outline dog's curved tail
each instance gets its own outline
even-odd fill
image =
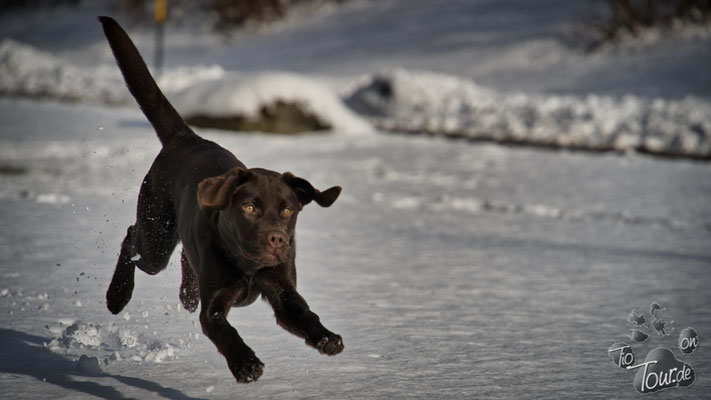
[[[177,139],[197,136],[168,101],[157,85],[136,47],[123,29],[114,19],[100,15],[99,20],[102,24],[104,32],[129,90],[154,128],[163,146],[168,145]]]

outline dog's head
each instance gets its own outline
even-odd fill
[[[199,207],[203,210],[212,210],[217,212],[217,229],[228,252],[243,261],[241,266],[247,273],[251,273],[262,267],[274,266],[284,262],[294,255],[293,239],[297,216],[303,207],[313,201],[323,207],[328,207],[336,201],[342,189],[337,185],[324,191],[317,190],[306,180],[295,176],[288,172],[283,174],[263,169],[234,168],[225,174],[203,180],[198,186],[197,197]]]

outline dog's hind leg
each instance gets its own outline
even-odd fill
[[[182,281],[180,289],[179,297],[185,309],[190,312],[194,312],[199,304],[199,288],[197,278],[189,261],[184,250],[181,255]]]
[[[136,266],[147,274],[155,275],[166,267],[178,240],[175,219],[175,213],[169,197],[159,188],[153,186],[150,171],[144,181],[139,195],[137,211],[137,223],[129,228],[123,241],[119,257],[110,286],[107,292],[107,306],[110,311],[115,314],[119,313],[131,299],[134,283],[134,275]]]
[[[133,259],[136,255],[136,251],[133,245],[135,234],[135,226],[130,226],[122,243],[119,258],[106,296],[107,302],[107,308],[114,314],[118,314],[130,300],[134,286],[134,281],[135,263]]]

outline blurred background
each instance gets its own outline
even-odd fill
[[[640,362],[653,347],[666,347],[695,369],[698,379],[691,388],[666,390],[668,397],[701,398],[711,390],[711,354],[703,348],[683,357],[676,347],[678,332],[692,325],[702,338],[711,330],[711,274],[711,2],[702,0],[503,0],[215,0],[211,1],[161,0],[6,0],[0,3],[0,316],[0,398],[231,398],[242,395],[254,398],[566,398],[573,394],[597,398],[636,398],[632,372],[616,368],[606,351],[615,342],[631,343]],[[344,336],[346,351],[326,359],[275,325],[269,307],[261,302],[230,314],[231,322],[267,366],[259,383],[239,387],[192,315],[179,306],[179,247],[166,271],[155,277],[137,273],[134,298],[120,317],[105,309],[104,296],[126,228],[134,222],[137,191],[161,144],[130,96],[95,17],[111,15],[129,32],[166,96],[200,135],[222,144],[248,166],[295,172],[320,188],[342,185],[344,192],[331,209],[306,208],[299,218],[299,290],[328,328]],[[629,337],[631,309],[645,313],[653,301],[662,305],[671,330],[638,344]],[[82,355],[98,358],[100,370],[76,368]]]

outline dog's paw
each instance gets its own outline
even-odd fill
[[[187,311],[192,312],[196,311],[200,301],[198,289],[195,284],[195,287],[187,286],[181,286],[180,290],[179,297],[183,306]]]
[[[329,332],[314,344],[314,346],[320,353],[325,354],[330,356],[335,355],[341,353],[344,349],[344,345],[343,340],[340,335],[334,334]]]
[[[229,368],[238,383],[249,383],[257,380],[263,373],[264,364],[254,355],[251,355],[238,362],[228,362]]]
[[[134,280],[125,280],[113,279],[106,293],[107,307],[111,313],[116,314],[122,311],[125,306],[127,305],[131,298],[134,287]]]

